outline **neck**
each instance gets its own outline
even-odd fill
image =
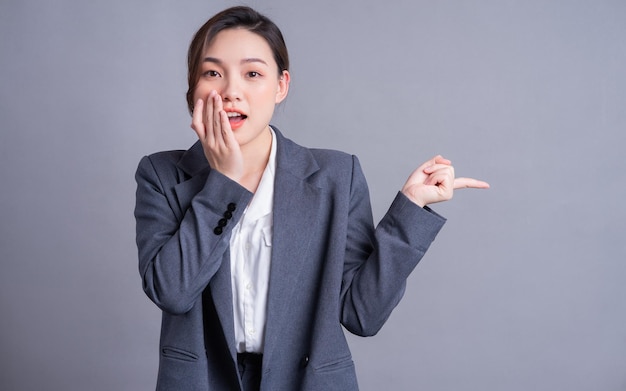
[[[259,170],[263,171],[266,166],[270,156],[272,141],[272,135],[269,127],[267,127],[257,138],[256,140],[241,147],[244,163],[244,174],[254,172]]]
[[[241,147],[244,163],[244,171],[242,179],[242,185],[254,192],[256,189],[269,160],[272,143],[272,134],[268,126],[258,138],[252,143],[247,144]]]

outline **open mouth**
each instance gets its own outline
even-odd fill
[[[242,125],[245,120],[247,117],[246,115],[236,112],[227,112],[228,118],[232,129],[235,129]]]

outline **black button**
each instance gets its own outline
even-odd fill
[[[308,365],[309,361],[309,356],[304,356],[301,360],[300,365],[303,369],[304,368]]]
[[[231,211],[228,211],[224,212],[223,216],[228,219],[231,219],[232,217],[233,216]]]
[[[227,210],[231,212],[233,212],[236,208],[236,204],[234,203],[229,203],[227,207]]]
[[[218,227],[224,227],[226,226],[228,221],[224,218],[223,218],[218,221]]]
[[[223,231],[222,229],[223,228],[218,226],[218,227],[215,228],[213,232],[217,235],[221,235]]]

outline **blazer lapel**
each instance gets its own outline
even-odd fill
[[[227,250],[223,257],[222,264],[208,285],[213,298],[213,303],[215,307],[229,350],[232,359],[236,362],[236,348],[234,327],[233,303],[230,264],[230,254]]]
[[[264,355],[269,363],[273,347],[281,332],[280,327],[287,323],[288,317],[287,311],[290,298],[294,297],[293,291],[298,285],[299,273],[310,243],[311,232],[317,223],[321,189],[306,180],[320,168],[309,150],[286,139],[275,129],[278,141],[277,148],[277,159],[274,196],[272,253],[266,327]]]

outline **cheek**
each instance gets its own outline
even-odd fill
[[[205,99],[209,92],[206,87],[205,83],[199,82],[198,82],[195,87],[193,97],[194,95],[194,102],[200,98]]]
[[[274,106],[275,104],[276,94],[276,90],[271,86],[265,86],[262,91],[259,91],[258,98],[259,96],[259,101],[262,101],[264,106],[268,107],[270,106]]]
[[[269,106],[270,102],[272,105],[276,104],[277,88],[279,88],[275,85],[265,85],[259,92],[259,96],[262,96],[262,99],[268,103]]]

